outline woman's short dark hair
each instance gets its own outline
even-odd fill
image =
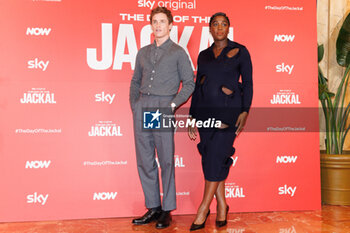
[[[170,25],[173,21],[173,17],[171,11],[165,7],[159,7],[159,6],[151,10],[150,18],[150,22],[152,25],[152,19],[154,15],[160,13],[164,13],[167,17]]]
[[[228,22],[229,27],[230,25],[230,21],[228,17],[225,13],[221,12],[216,12],[218,13],[213,14],[210,19],[209,26],[210,27],[212,23],[212,21],[216,18],[214,17],[221,16],[225,17]]]

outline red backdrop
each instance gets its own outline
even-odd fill
[[[226,183],[226,195],[232,212],[320,209],[319,155],[316,41],[316,1],[288,0],[242,0],[232,1],[216,0],[215,4],[208,0],[135,0],[125,1],[105,0],[101,1],[65,0],[1,0],[0,5],[0,65],[0,221],[17,221],[133,216],[144,213],[144,200],[136,168],[132,124],[132,117],[128,99],[130,82],[137,50],[152,40],[148,17],[151,6],[166,4],[171,8],[176,21],[170,37],[188,51],[195,70],[198,53],[209,46],[208,19],[215,12],[224,10],[230,18],[232,26],[230,38],[245,45],[251,53],[254,71],[254,98],[246,129],[235,141],[236,152],[233,165]],[[176,132],[176,181],[178,208],[173,214],[184,214],[195,213],[202,196],[203,178],[196,142],[190,141],[185,132]],[[95,136],[88,132],[97,127],[102,134]],[[181,109],[185,112],[189,105],[188,101]],[[212,211],[216,209],[213,202]]]

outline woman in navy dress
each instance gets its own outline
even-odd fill
[[[222,121],[221,127],[208,129],[198,128],[200,139],[198,149],[202,157],[202,167],[205,179],[205,186],[203,198],[198,210],[195,220],[191,226],[190,230],[195,230],[203,228],[210,212],[209,208],[215,194],[217,205],[216,227],[221,227],[227,225],[227,215],[229,208],[226,202],[225,195],[225,181],[228,175],[232,162],[231,157],[234,153],[233,143],[236,136],[242,131],[246,121],[252,100],[253,91],[252,74],[252,66],[249,52],[246,47],[240,44],[229,40],[227,37],[229,30],[230,22],[225,13],[220,12],[215,14],[211,17],[209,22],[210,32],[214,39],[214,43],[210,47],[199,54],[198,61],[198,67],[195,90],[192,97],[190,112],[191,116],[195,119],[204,121],[210,118]],[[189,132],[190,139],[195,140],[196,136],[195,129],[190,127]]]

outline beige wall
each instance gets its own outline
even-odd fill
[[[335,49],[336,39],[340,28],[348,12],[350,12],[350,0],[317,0],[317,22],[318,40],[318,44],[323,44],[325,48],[325,55],[322,62],[320,64],[325,76],[329,79],[329,86],[331,91],[334,92],[339,83],[342,76],[344,72],[344,68],[340,67],[336,62]],[[320,138],[320,148],[324,150],[324,142],[325,134],[323,133],[324,129],[321,129]],[[348,135],[346,139],[345,149],[350,151],[350,135]],[[347,102],[350,101],[350,89],[348,87]],[[320,122],[324,122],[323,116],[320,112]]]

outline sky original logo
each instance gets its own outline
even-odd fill
[[[123,136],[122,132],[121,134],[121,127],[111,121],[99,121],[99,123],[94,126],[92,126],[90,131],[88,132],[88,136]]]
[[[32,90],[31,91],[27,91],[27,93],[24,93],[23,97],[20,99],[20,103],[25,104],[56,104],[55,95],[56,94],[52,93],[44,88],[32,88]]]
[[[294,41],[295,35],[277,35],[277,33],[274,37],[274,41],[277,42],[292,42]]]
[[[98,102],[106,102],[110,104],[112,104],[115,97],[115,94],[111,95],[113,94],[106,94],[103,92],[100,94],[96,94],[95,97],[95,101]]]
[[[294,67],[294,65],[287,65],[284,63],[283,63],[279,65],[276,65],[276,72],[287,73],[288,73],[289,76],[292,72]]]
[[[161,125],[161,117],[162,113],[159,112],[159,108],[156,112],[146,111],[143,114],[143,128],[146,129],[160,129]]]
[[[296,186],[292,187],[289,187],[286,185],[283,186],[278,188],[278,192],[279,190],[278,194],[281,195],[290,195],[292,198],[295,194],[296,188],[297,188]]]
[[[244,198],[247,196],[245,196],[243,187],[238,187],[240,186],[233,184],[235,183],[230,183],[232,184],[225,184],[225,197],[228,198]]]
[[[290,105],[299,104],[301,104],[300,100],[299,99],[299,94],[296,94],[290,90],[280,90],[277,94],[273,95],[273,97],[270,101],[271,104]]]
[[[38,194],[37,192],[33,193],[35,194],[27,195],[27,203],[31,204],[35,204],[37,203],[43,205],[45,205],[47,201],[49,195],[48,194],[44,195],[42,194]]]
[[[39,61],[38,57],[33,60],[29,60],[28,63],[28,68],[31,69],[39,69],[43,71],[45,71],[47,69],[49,62],[50,61]]]
[[[172,0],[168,1],[158,1],[157,6],[164,7],[166,7],[170,9],[175,11],[181,9],[196,9],[196,0],[190,1],[178,0]],[[138,0],[138,7],[143,7],[151,9],[155,6],[156,1],[154,0]]]
[[[152,9],[155,3],[155,1],[145,0],[138,0],[138,7],[146,7],[150,9]]]
[[[32,28],[28,27],[26,33],[26,35],[45,36],[43,35],[48,36],[50,34],[51,30],[51,28]]]
[[[35,169],[44,168],[48,168],[51,162],[50,160],[48,161],[27,161],[26,164],[25,168],[28,169]]]
[[[93,200],[114,200],[116,198],[117,194],[117,192],[98,192],[100,193],[95,192],[93,196]]]
[[[295,163],[298,157],[299,156],[277,156],[276,161],[276,163]]]

